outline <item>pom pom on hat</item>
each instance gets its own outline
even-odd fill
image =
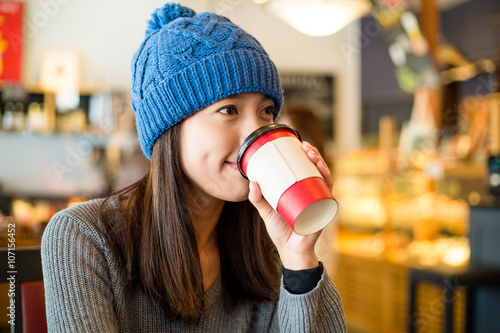
[[[154,142],[162,133],[197,111],[225,97],[243,92],[260,92],[270,97],[275,103],[275,119],[281,107],[283,96],[278,71],[261,45],[256,39],[226,18],[212,13],[196,13],[192,10],[177,4],[167,4],[154,12],[147,26],[146,37],[132,59],[132,79],[131,98],[136,120],[136,126],[142,150],[150,160]]]
[[[165,25],[178,18],[183,17],[192,17],[196,15],[196,12],[189,8],[182,6],[179,4],[173,4],[167,3],[161,8],[156,9],[151,15],[151,19],[148,21],[147,25],[146,36],[158,31]]]

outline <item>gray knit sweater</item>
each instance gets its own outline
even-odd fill
[[[205,309],[199,321],[189,324],[179,320],[175,321],[167,319],[160,308],[150,299],[140,292],[127,288],[124,278],[124,269],[106,241],[97,222],[98,211],[102,200],[98,199],[67,209],[56,214],[45,229],[42,241],[42,259],[45,290],[47,320],[49,332],[201,332],[345,332],[345,321],[341,302],[337,289],[325,271],[318,285],[311,291],[305,294],[295,295],[287,291],[282,280],[279,300],[277,304],[269,302],[256,303],[245,302],[228,310],[222,305],[222,288],[220,276],[205,296]]]

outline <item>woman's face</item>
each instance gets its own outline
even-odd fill
[[[261,126],[273,123],[274,102],[264,94],[258,93],[241,93],[220,100],[202,109],[184,120],[181,124],[180,155],[182,168],[190,182],[195,195],[201,195],[227,201],[242,201],[248,199],[248,180],[241,176],[237,166],[237,159],[239,147],[248,135]]]

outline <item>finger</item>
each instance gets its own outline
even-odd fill
[[[305,140],[302,144],[302,148],[306,153],[308,157],[315,165],[320,172],[327,184],[330,189],[333,189],[333,181],[330,170],[322,157],[317,149],[307,142]]]
[[[289,226],[263,197],[260,190],[259,185],[255,182],[250,182],[250,188],[249,199],[251,203],[255,206],[258,212],[263,220],[265,224],[266,229],[271,239],[277,248],[281,248],[282,244],[289,238],[292,231],[290,226]]]
[[[319,150],[307,141],[302,141],[302,149],[307,152],[308,151],[312,150],[319,154]]]
[[[266,221],[270,219],[274,212],[274,210],[271,206],[265,199],[262,195],[259,185],[255,182],[251,181],[249,185],[249,200],[256,208],[263,220]]]

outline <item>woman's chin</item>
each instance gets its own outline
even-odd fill
[[[240,193],[233,195],[232,196],[227,198],[226,201],[235,202],[241,202],[247,200],[248,198],[249,191],[248,190],[244,193]]]
[[[244,201],[248,199],[249,192],[248,185],[240,190],[233,188],[229,191],[224,194],[223,195],[225,201],[236,202],[240,202]]]

